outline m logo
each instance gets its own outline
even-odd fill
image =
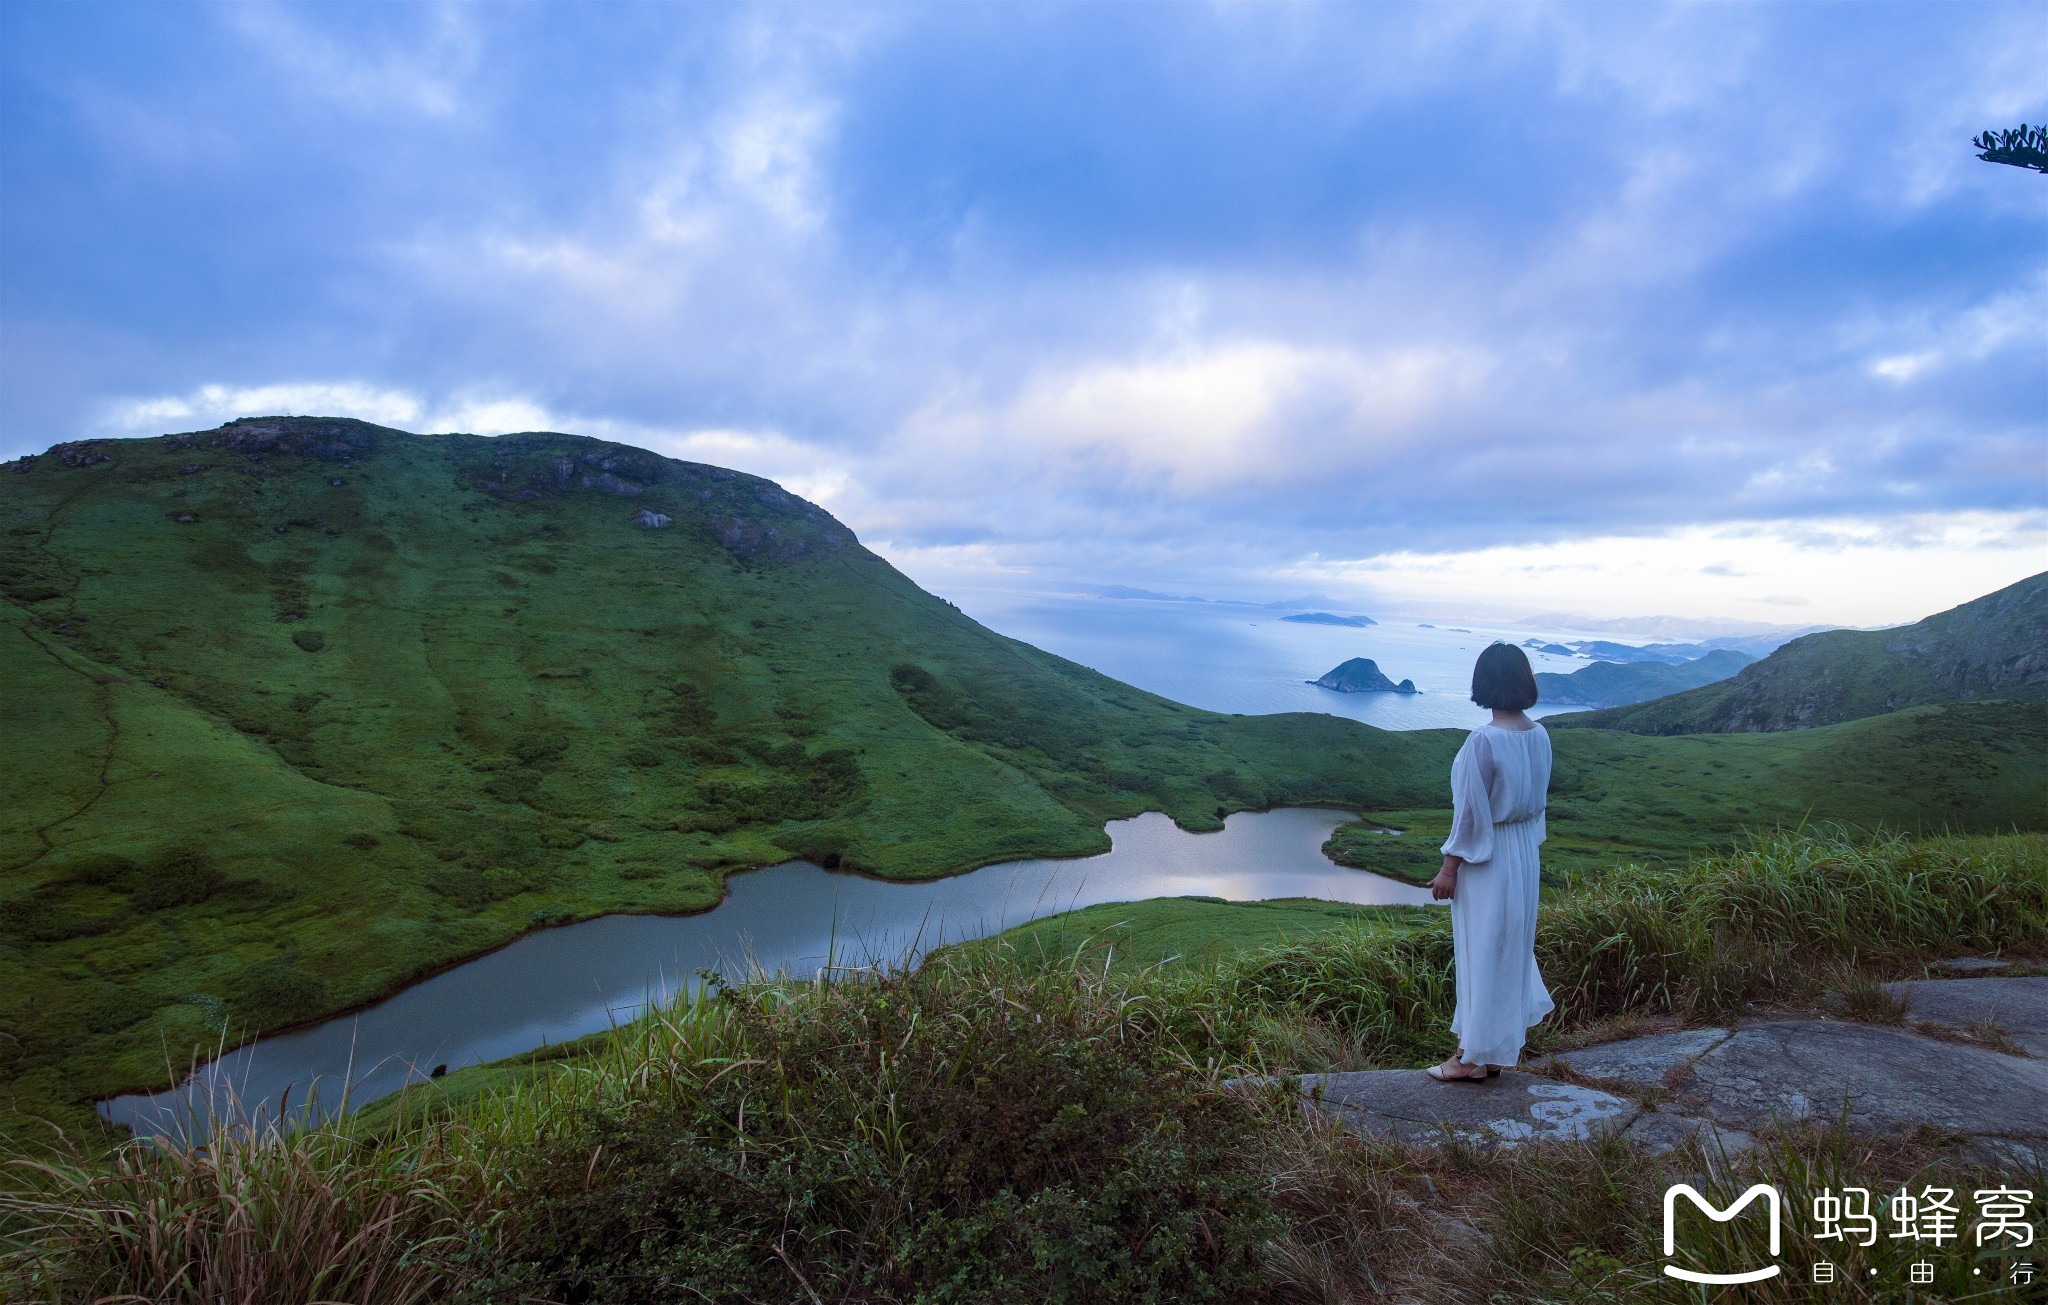
[[[1780,1196],[1774,1186],[1759,1183],[1747,1190],[1725,1210],[1716,1208],[1689,1184],[1680,1183],[1667,1188],[1663,1202],[1663,1252],[1667,1259],[1676,1253],[1675,1211],[1678,1197],[1684,1195],[1711,1220],[1722,1224],[1732,1220],[1753,1201],[1763,1197],[1769,1219],[1769,1252],[1774,1259],[1781,1253]],[[1690,1282],[1719,1285],[1757,1282],[1776,1276],[1782,1271],[1777,1263],[1758,1269],[1726,1274],[1705,1273],[1666,1264],[1663,1271],[1667,1276]]]

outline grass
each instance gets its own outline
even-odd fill
[[[108,1168],[90,1147],[50,1146],[14,1165],[15,1186],[0,1197],[0,1280],[22,1301],[132,1295],[173,1302],[227,1299],[474,1300],[1345,1300],[1378,1290],[1421,1301],[1479,1301],[1505,1281],[1519,1297],[1592,1302],[1687,1298],[1658,1277],[1658,1199],[1665,1182],[1698,1175],[1722,1204],[1752,1181],[1777,1181],[1795,1215],[1819,1186],[1990,1185],[1991,1171],[1929,1139],[1790,1132],[1727,1164],[1688,1150],[1659,1161],[1612,1142],[1483,1157],[1346,1137],[1302,1117],[1284,1094],[1224,1088],[1237,1075],[1326,1068],[1334,1036],[1362,1063],[1419,1063],[1446,1045],[1442,952],[1430,931],[1391,931],[1367,919],[1194,967],[1131,968],[1103,963],[1100,941],[1052,958],[1011,945],[953,948],[918,972],[879,980],[752,984],[702,995],[550,1058],[529,1058],[482,1091],[413,1091],[370,1114],[253,1136],[216,1132],[183,1149],[127,1144]],[[1695,861],[1682,873],[1616,874],[1543,913],[1541,963],[1560,1004],[1558,1035],[1631,1018],[1719,1015],[1746,1002],[1800,997],[1851,965],[1910,971],[1957,951],[2048,949],[2048,837],[1854,840],[1808,831]],[[1681,1252],[1712,1263],[1756,1253],[1741,1222],[1691,1229]],[[1950,1256],[1943,1290],[1960,1294],[1970,1261]],[[1891,1274],[1909,1253],[1885,1244],[1870,1262]]]
[[[1321,1121],[1301,1120],[1271,1131],[1268,1158],[1288,1229],[1269,1251],[1267,1270],[1272,1299],[1309,1305],[1379,1298],[1468,1305],[1513,1299],[1605,1305],[1712,1300],[1763,1302],[2029,1299],[2007,1277],[2030,1253],[1954,1244],[1939,1252],[1881,1235],[1874,1246],[1811,1240],[1813,1198],[1857,1186],[1872,1192],[1879,1215],[1890,1192],[1945,1188],[1961,1194],[1965,1212],[1974,1191],[2008,1185],[2041,1192],[2044,1173],[1988,1164],[1937,1136],[1858,1137],[1838,1128],[1801,1127],[1763,1134],[1758,1149],[1732,1156],[1691,1143],[1664,1157],[1650,1157],[1619,1138],[1486,1155],[1353,1136]],[[1664,1257],[1660,1203],[1667,1184],[1687,1180],[1722,1209],[1758,1182],[1772,1184],[1782,1195],[1785,1224],[1779,1277],[1716,1296],[1662,1276],[1664,1264],[1720,1272],[1772,1263],[1763,1220],[1754,1213],[1724,1224],[1693,1217],[1680,1224],[1676,1256]],[[1908,1265],[1921,1258],[1936,1265],[1936,1277],[1924,1292],[1907,1295]],[[1834,1284],[1814,1287],[1811,1266],[1824,1257],[1836,1267]]]
[[[1349,905],[1310,899],[1283,899],[1237,903],[1206,897],[1182,897],[1098,905],[1074,910],[1019,926],[1002,935],[1000,945],[1011,947],[1022,958],[1054,959],[1085,953],[1098,963],[1129,971],[1162,966],[1206,967],[1247,951],[1333,930],[1357,933],[1399,933],[1430,921],[1430,908]]]
[[[0,1136],[26,1135],[43,1118],[88,1135],[91,1097],[159,1085],[191,1052],[360,1004],[534,928],[615,911],[688,912],[713,906],[730,871],[798,856],[893,877],[928,877],[1013,858],[1104,851],[1103,820],[1162,809],[1187,829],[1215,829],[1229,811],[1330,803],[1410,821],[1373,867],[1414,877],[1460,736],[1454,730],[1393,733],[1318,714],[1236,718],[1179,706],[985,629],[907,580],[820,511],[755,478],[566,435],[418,436],[330,419],[263,419],[187,436],[65,445],[0,473],[0,740],[26,764],[0,770]],[[2048,763],[2048,711],[1966,705],[1795,735],[1676,740],[1562,731],[1552,861],[1582,870],[1731,843],[1742,826],[1822,817],[1858,825],[1986,831],[2041,825]],[[662,531],[633,524],[640,507],[674,518]]]
[[[1679,865],[1697,851],[1734,849],[1754,828],[1795,828],[1810,821],[1918,832],[2035,829],[2048,805],[2048,780],[2037,760],[2048,747],[2048,707],[2002,702],[1913,708],[1813,730],[1666,738],[1577,729],[1553,732],[1555,763],[1543,856],[1547,878],[1560,881],[1600,875],[1619,863]],[[1371,809],[1363,822],[1337,829],[1324,850],[1338,862],[1420,884],[1435,875],[1452,815],[1447,805],[1414,809]]]
[[[190,1049],[362,1002],[539,925],[617,911],[695,911],[714,905],[731,870],[803,856],[895,877],[937,876],[1011,858],[1106,851],[1103,820],[1158,808],[1192,829],[1270,802],[1421,800],[1447,761],[1447,740],[1377,732],[1323,716],[1242,719],[1183,708],[992,632],[912,584],[823,514],[762,480],[569,436],[417,437],[355,423],[292,419],[159,440],[101,441],[12,464],[0,482],[0,731],[10,755],[37,759],[0,777],[0,1132],[29,1112],[90,1128],[81,1098],[154,1083]],[[663,531],[633,524],[641,506],[674,518]]]

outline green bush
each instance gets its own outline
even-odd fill
[[[7,904],[0,914],[0,928],[26,941],[49,943],[107,933],[129,922],[129,912],[108,894],[78,889],[60,882],[42,887],[26,897]]]
[[[125,873],[113,882],[130,893],[135,905],[147,910],[153,910],[198,904],[215,895],[225,885],[225,878],[205,850],[193,848],[174,849],[160,857],[150,867]]]
[[[1242,1166],[1255,1122],[1244,1100],[1199,1083],[1131,1006],[1065,968],[1033,977],[964,960],[902,978],[804,991],[792,1002],[775,989],[745,988],[716,999],[727,1022],[724,1047],[662,1091],[621,1093],[522,1166],[504,1249],[472,1283],[467,1299],[635,1302],[652,1300],[1191,1301],[1241,1299],[1255,1281],[1259,1248],[1274,1230],[1262,1179]]]
[[[273,957],[250,967],[240,979],[238,1009],[241,1017],[257,1028],[269,1028],[298,1021],[321,1013],[327,1005],[328,991],[326,980],[280,957]]]

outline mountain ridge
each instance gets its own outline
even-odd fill
[[[1724,648],[1676,665],[1654,661],[1627,663],[1597,661],[1571,673],[1538,672],[1535,676],[1542,702],[1554,705],[1579,705],[1598,708],[1630,705],[1718,681],[1733,675],[1757,659],[1742,653]]]
[[[1550,717],[1547,723],[1561,728],[1593,728],[1657,734],[1767,732],[1811,728],[1922,705],[2004,698],[2033,702],[2048,701],[2048,573],[2039,574],[1906,626],[1874,631],[1832,630],[1798,637],[1724,681],[1632,706]]]

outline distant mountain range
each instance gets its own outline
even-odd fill
[[[1515,623],[1535,629],[1608,632],[1673,642],[1697,642],[1726,645],[1723,641],[1737,638],[1749,640],[1773,635],[1781,643],[1802,635],[1837,627],[1816,625],[1773,625],[1767,623],[1658,616],[1621,618],[1598,618],[1581,613],[1551,612],[1526,616]]]
[[[1095,585],[1077,591],[1089,596],[1124,601],[1147,601],[1208,604],[1278,610],[1300,609],[1334,605],[1336,601],[1326,595],[1316,593],[1262,603],[1244,599],[1212,598],[1198,595],[1172,594],[1126,585]],[[1368,618],[1359,618],[1367,625],[1376,624]]]
[[[2048,702],[2048,572],[1908,626],[1876,631],[1836,630],[1800,636],[1728,679],[1655,700],[1610,709],[1547,718],[1549,726],[1602,728],[1645,734],[1733,733],[1803,729],[1885,713],[1912,706],[1989,699]]]
[[[1757,659],[1736,650],[1720,649],[1675,665],[1656,660],[1628,664],[1601,660],[1569,674],[1539,673],[1535,677],[1544,704],[1595,707],[1616,707],[1642,702],[1727,679]]]

